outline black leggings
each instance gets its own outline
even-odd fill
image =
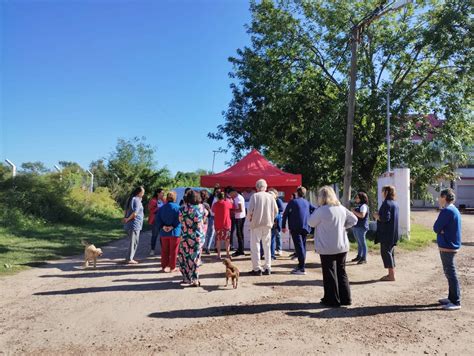
[[[385,268],[395,268],[395,262],[394,251],[395,245],[392,244],[394,243],[381,243],[380,246],[380,251],[381,255],[384,265]]]

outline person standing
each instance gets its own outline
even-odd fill
[[[238,246],[236,251],[232,255],[232,257],[236,257],[240,256],[245,255],[244,248],[244,235],[243,230],[246,216],[245,201],[244,197],[234,189],[231,187],[229,194],[233,201],[233,210],[232,212],[234,215],[235,228],[237,237]]]
[[[230,241],[231,219],[231,211],[234,206],[233,202],[229,199],[225,199],[225,195],[223,192],[219,192],[217,199],[219,199],[212,205],[212,211],[214,215],[214,224],[216,231],[216,240],[217,256],[220,260],[221,256],[221,244],[224,240],[227,258],[231,259],[230,252]]]
[[[278,212],[273,225],[271,235],[271,251],[272,259],[276,259],[276,256],[281,256],[282,242],[281,234],[282,228],[282,215],[284,210],[283,205],[282,199],[279,197],[278,192],[275,188],[270,188],[269,191],[273,193],[275,197],[278,209]]]
[[[201,241],[204,237],[204,222],[207,212],[201,202],[201,198],[199,193],[192,190],[189,190],[184,198],[184,204],[180,207],[179,218],[181,225],[181,234],[182,238],[179,245],[178,260],[179,269],[183,277],[183,283],[190,284],[195,287],[200,286],[199,275],[199,265],[201,254]]]
[[[350,211],[340,204],[333,189],[329,186],[325,186],[320,189],[318,193],[318,200],[319,208],[312,213],[308,220],[308,224],[315,228],[315,246],[316,252],[320,254],[323,276],[324,296],[321,300],[321,304],[331,307],[337,307],[351,304],[351,295],[348,277],[345,268],[347,252],[349,251],[349,242],[346,230],[357,223],[357,217]]]
[[[306,188],[302,187],[297,187],[297,198],[290,201],[287,206],[283,214],[283,232],[287,231],[286,225],[288,219],[288,224],[290,232],[295,248],[295,253],[298,259],[298,266],[291,271],[292,274],[301,275],[305,275],[306,273],[305,269],[306,249],[306,238],[311,229],[308,223],[309,215],[316,209],[305,198],[306,192]]]
[[[138,246],[141,229],[142,231],[144,216],[144,211],[142,203],[142,199],[145,192],[144,187],[140,186],[135,188],[129,197],[126,204],[125,215],[123,221],[124,225],[124,229],[127,231],[127,235],[130,240],[130,242],[125,261],[128,265],[139,264],[134,258]]]
[[[377,229],[376,242],[380,242],[380,251],[384,266],[384,267],[388,269],[388,274],[380,279],[383,281],[395,281],[395,263],[394,250],[399,240],[399,229],[398,225],[399,207],[396,201],[396,192],[394,186],[384,186],[382,189],[382,195],[384,200],[378,212],[379,213],[374,213],[374,217],[377,221]]]
[[[208,229],[206,235],[206,241],[205,245],[204,250],[203,252],[208,255],[209,255],[213,245],[213,243],[215,247],[214,241],[216,232],[215,233],[214,218],[214,214],[212,210],[213,205],[218,201],[217,197],[221,191],[219,185],[216,185],[212,194],[208,200],[208,203],[211,208],[210,214],[208,218]]]
[[[446,189],[441,191],[440,195],[438,199],[441,210],[433,228],[434,231],[437,235],[437,241],[444,273],[448,281],[448,298],[444,298],[439,300],[445,310],[457,310],[461,309],[461,297],[460,284],[456,272],[455,259],[457,252],[461,246],[461,216],[454,204],[455,198],[455,192],[451,189]]]
[[[273,194],[266,192],[267,184],[264,179],[259,179],[256,183],[256,187],[257,193],[253,194],[250,200],[247,214],[250,224],[251,246],[251,251],[252,269],[250,272],[251,275],[271,275],[271,258],[270,254],[271,232],[275,217],[279,211]],[[263,274],[260,264],[260,241],[262,241],[265,259],[265,264],[263,268]]]
[[[155,255],[156,242],[159,235],[159,231],[156,226],[155,221],[158,210],[164,203],[164,193],[163,189],[157,189],[148,204],[148,209],[149,213],[148,222],[151,225],[152,229],[150,256]],[[160,242],[161,244],[161,239]]]
[[[363,264],[367,263],[367,248],[366,235],[369,228],[369,218],[368,197],[365,192],[358,192],[355,198],[356,207],[352,211],[358,219],[357,223],[352,230],[357,242],[358,247],[358,251],[357,256],[350,262],[357,262],[357,264]]]
[[[169,192],[166,197],[167,203],[159,209],[156,218],[156,228],[158,229],[161,241],[161,267],[164,272],[176,272],[176,264],[178,249],[181,238],[181,227],[179,219],[179,206],[176,202],[176,192]]]

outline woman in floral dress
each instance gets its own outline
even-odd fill
[[[182,238],[180,243],[178,257],[178,263],[180,271],[183,276],[183,283],[189,284],[196,286],[200,286],[198,269],[201,255],[201,251],[202,241],[205,237],[204,232],[204,220],[207,216],[207,212],[201,202],[200,194],[191,190],[184,197],[185,204],[180,209],[179,217],[182,228],[181,233]]]

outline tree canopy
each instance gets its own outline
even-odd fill
[[[267,157],[282,168],[303,174],[304,184],[314,187],[324,184],[342,182],[344,162],[350,46],[349,39],[351,27],[379,5],[380,1],[272,1],[251,2],[252,19],[247,27],[252,45],[237,50],[237,55],[228,59],[233,65],[231,90],[233,97],[224,115],[225,120],[210,137],[218,140],[225,139],[236,160],[248,150],[254,148],[262,150]],[[358,49],[358,67],[354,143],[354,165],[353,186],[370,191],[376,179],[386,168],[386,93],[390,90],[393,140],[392,166],[409,166],[416,181],[425,183],[439,177],[434,171],[452,176],[454,167],[466,160],[466,146],[473,143],[472,100],[472,47],[470,34],[472,29],[472,3],[460,0],[434,1],[418,1],[398,12],[389,12],[364,29]],[[433,113],[446,120],[440,128],[430,128],[425,115]],[[415,133],[422,137],[421,143],[414,143],[412,139]]]

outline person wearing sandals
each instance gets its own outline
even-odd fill
[[[443,267],[444,273],[448,281],[449,290],[448,297],[438,300],[445,310],[457,310],[461,309],[461,294],[459,281],[456,273],[455,260],[457,252],[461,246],[461,216],[458,210],[454,205],[455,197],[455,192],[451,189],[446,189],[440,192],[439,203],[441,209],[438,217],[434,225],[433,229],[437,236],[437,242]]]
[[[357,217],[340,203],[332,187],[324,186],[318,192],[318,202],[319,208],[312,213],[308,220],[308,225],[315,228],[315,232],[314,243],[316,252],[320,254],[321,264],[323,276],[324,296],[321,300],[321,304],[330,307],[337,307],[351,304],[351,295],[348,277],[345,269],[347,253],[349,250],[349,242],[346,230],[357,223]]]
[[[160,208],[157,213],[155,223],[157,231],[158,230],[161,241],[161,267],[163,272],[176,272],[176,265],[178,249],[181,238],[181,225],[179,219],[179,206],[176,202],[176,192],[169,192],[166,197],[167,203]]]
[[[368,197],[365,192],[358,192],[355,198],[356,207],[351,210],[358,219],[357,223],[352,229],[354,236],[356,239],[358,247],[358,251],[357,256],[350,262],[357,262],[357,264],[363,264],[367,263],[367,248],[366,235],[369,228],[369,218]]]
[[[124,219],[123,218],[124,228],[130,241],[129,247],[128,249],[125,260],[127,264],[134,265],[139,263],[133,259],[138,247],[140,232],[142,230],[144,217],[144,209],[142,203],[142,199],[145,192],[144,187],[140,186],[135,188],[127,201]]]
[[[225,192],[219,192],[217,196],[218,200],[214,203],[212,207],[212,211],[214,215],[214,223],[216,234],[216,240],[217,256],[220,260],[221,256],[221,244],[224,240],[227,258],[231,259],[230,252],[230,243],[231,221],[231,210],[233,209],[234,205],[232,201],[228,199],[225,199]]]
[[[180,207],[179,218],[181,225],[181,240],[179,245],[178,260],[179,269],[183,277],[183,283],[195,286],[200,286],[199,275],[199,268],[201,253],[201,242],[204,238],[204,222],[207,212],[201,202],[201,197],[199,193],[192,190],[189,190],[184,198],[184,204]]]
[[[395,263],[394,250],[399,240],[399,229],[398,225],[399,207],[396,198],[395,186],[384,186],[382,189],[382,195],[384,200],[378,212],[379,213],[374,213],[374,217],[377,221],[377,229],[376,242],[380,242],[380,251],[384,266],[384,267],[388,269],[388,274],[380,279],[383,281],[395,281]]]

